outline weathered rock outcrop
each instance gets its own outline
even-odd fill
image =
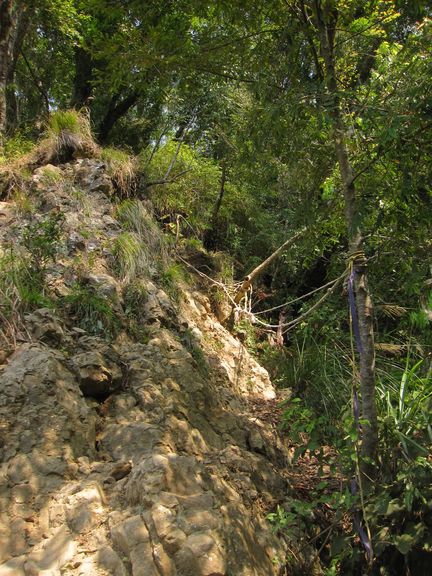
[[[43,309],[34,312],[25,319],[33,340],[20,344],[0,369],[0,576],[269,576],[279,574],[285,558],[284,543],[273,535],[264,515],[287,494],[286,454],[275,429],[261,421],[254,411],[254,402],[274,402],[275,393],[266,371],[256,363],[239,341],[223,328],[213,315],[207,297],[191,288],[185,288],[177,311],[156,282],[147,282],[147,303],[141,320],[152,325],[147,343],[137,343],[123,333],[112,343],[88,334]],[[103,186],[93,186],[99,200],[90,197],[92,237],[83,239],[84,244],[103,245],[103,238],[112,238],[116,232]],[[72,238],[76,222],[84,223],[73,202],[62,196],[49,200],[66,212],[65,236]],[[67,254],[51,278],[61,294],[67,279]],[[80,183],[89,180],[81,161],[77,169]],[[96,287],[112,285],[111,276],[108,283],[93,279]],[[72,241],[68,248],[70,256],[80,248]],[[108,266],[100,268],[93,275],[109,274]],[[121,286],[112,286],[113,293],[121,293]],[[96,165],[97,178],[106,181]],[[74,167],[66,166],[63,171],[73,173]]]

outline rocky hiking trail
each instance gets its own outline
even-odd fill
[[[173,303],[156,281],[146,280],[147,300],[141,311],[141,323],[153,326],[147,343],[135,342],[123,332],[112,342],[89,334],[45,307],[25,316],[25,335],[13,350],[4,351],[0,375],[0,576],[262,576],[284,574],[288,545],[273,533],[265,515],[285,499],[290,489],[288,478],[289,447],[280,438],[277,426],[277,395],[267,373],[250,355],[242,344],[218,322],[206,294],[192,286],[184,286],[178,305]],[[106,245],[119,233],[109,194],[111,185],[100,162],[86,160],[54,168],[80,184],[86,195],[85,205],[63,190],[41,186],[37,173],[33,178],[44,213],[61,210],[65,216],[65,252],[51,269],[50,284],[59,293],[66,291],[71,257],[90,246],[98,255],[86,277],[100,292],[116,292],[121,308],[121,281],[114,277],[107,263]],[[17,218],[11,201],[2,203],[1,237],[5,240]],[[80,236],[79,226],[88,225],[90,240]]]

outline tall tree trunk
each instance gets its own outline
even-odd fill
[[[30,20],[30,11],[27,4],[21,3],[18,10],[16,10],[15,21],[13,24],[14,29],[10,39],[11,52],[12,56],[10,60],[7,75],[7,90],[6,94],[7,106],[7,130],[10,131],[16,128],[19,123],[19,110],[18,101],[16,96],[15,75],[17,66],[21,53],[23,44],[28,28]]]
[[[93,74],[93,62],[90,54],[84,49],[79,46],[75,48],[74,58],[75,56],[75,70],[73,90],[71,101],[71,106],[77,109],[81,108],[87,104],[92,92],[92,86],[91,82]]]
[[[119,101],[119,94],[115,94],[111,99],[108,109],[103,119],[100,124],[98,132],[99,132],[99,142],[102,144],[106,143],[109,135],[115,123],[123,116],[137,103],[139,96],[139,92],[133,92],[125,97],[125,98]]]
[[[13,30],[13,17],[12,13],[13,7],[13,0],[0,0],[0,150],[3,146],[3,141],[6,128],[6,114],[7,110],[6,103],[6,96],[7,78],[11,57],[11,37]]]
[[[214,206],[209,227],[204,234],[203,242],[206,249],[211,250],[216,250],[221,239],[220,228],[219,213],[225,193],[225,188],[227,173],[227,168],[226,161],[222,160],[222,167],[220,185],[218,196]]]
[[[227,172],[227,168],[226,163],[224,160],[222,163],[222,170],[221,177],[220,188],[218,196],[212,215],[212,227],[216,226],[220,209],[221,207],[225,192],[225,187]]]
[[[373,463],[377,460],[378,438],[378,430],[375,394],[375,363],[373,317],[373,306],[367,282],[366,263],[363,253],[364,243],[357,210],[356,193],[351,162],[349,157],[342,111],[335,71],[334,41],[337,21],[337,12],[329,3],[325,9],[319,0],[315,0],[315,4],[321,51],[325,66],[325,79],[330,101],[334,143],[343,189],[345,204],[345,211],[354,279],[354,287],[360,338],[359,346],[360,384],[362,417],[369,422],[364,426],[361,447],[362,461],[361,465],[362,479],[366,485],[374,475]]]

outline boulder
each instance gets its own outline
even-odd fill
[[[85,397],[91,397],[97,399],[105,399],[111,394],[121,389],[122,385],[123,377],[121,368],[115,363],[100,352],[96,350],[94,351],[88,351],[77,354],[70,359],[70,361],[79,378],[79,385],[82,392]]]

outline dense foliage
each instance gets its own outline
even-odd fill
[[[69,147],[97,150],[112,172],[120,199],[131,195],[151,200],[172,246],[227,253],[239,281],[299,229],[307,232],[265,270],[251,292],[251,309],[236,327],[282,388],[291,387],[296,400],[285,405],[284,427],[292,439],[297,438],[296,456],[307,453],[326,460],[324,445],[333,447],[326,464],[345,479],[356,476],[361,488],[355,494],[344,489],[330,495],[325,482],[305,508],[294,502],[291,510],[278,509],[270,518],[290,538],[294,525],[325,504],[336,512],[326,540],[310,533],[329,574],[357,574],[369,562],[376,574],[423,574],[430,554],[431,403],[432,399],[430,322],[432,317],[431,262],[432,175],[431,4],[425,0],[279,0],[203,3],[196,0],[112,2],[108,0],[0,0],[0,169],[9,176],[0,193],[12,194],[23,170],[10,181],[11,166],[46,136],[45,162],[61,161]],[[42,284],[45,264],[53,255],[50,240],[57,241],[59,221],[54,218],[26,231],[21,259],[28,259]],[[43,304],[44,292],[32,295],[21,263],[2,255],[0,288],[15,304],[18,297],[28,306]],[[113,249],[119,274],[137,276],[147,256],[139,253],[139,231],[131,226]],[[95,300],[86,301],[79,286],[67,305],[90,321],[107,316]],[[313,291],[345,273],[344,280],[316,307],[323,293]],[[89,117],[97,145],[110,146],[101,151],[83,127]],[[361,418],[352,413],[360,382]],[[348,296],[354,289],[356,299],[349,315]],[[376,307],[368,306],[369,288]],[[347,527],[346,516],[357,519]],[[68,108],[80,111],[57,115]],[[123,217],[132,217],[123,204]],[[347,278],[353,270],[353,287]],[[41,151],[35,163],[43,163]]]

